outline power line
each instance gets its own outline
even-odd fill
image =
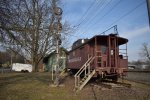
[[[142,2],[132,9],[120,17],[112,23],[109,25],[109,27],[113,25],[115,23],[119,21],[130,14],[134,11],[145,3],[145,1],[142,1]]]
[[[120,2],[118,2],[113,6],[110,8],[111,9],[107,11],[104,15],[99,18],[100,20],[100,21],[98,21],[92,24],[91,26],[94,26],[95,24],[100,22],[101,21],[102,21],[103,17],[104,19],[105,17],[106,16],[112,12],[121,2],[121,0],[118,1]],[[98,23],[97,25],[99,25]]]
[[[87,12],[90,11],[90,10],[93,6],[95,3],[95,1],[93,1],[88,8],[80,19],[79,21],[81,21],[82,18],[83,20],[84,16],[85,16],[89,13]],[[77,26],[81,24],[81,22],[78,24],[77,25]]]
[[[95,10],[94,10],[94,13],[93,16],[92,15],[90,15],[90,18],[89,19],[87,19],[88,18],[88,14],[84,20],[82,20],[81,24],[78,25],[76,29],[77,31],[81,27],[81,24],[84,25],[85,23],[88,23],[90,20],[92,20],[93,17],[96,14],[96,10],[97,12],[101,11],[101,9],[105,3],[106,1],[98,1],[98,5],[96,7],[94,7]],[[100,10],[97,10],[99,8]],[[100,8],[99,8],[100,7]],[[93,12],[93,11],[92,12]],[[90,13],[91,14],[91,13]]]
[[[97,17],[101,12],[102,11],[109,6],[112,8],[101,17],[101,18],[105,17],[108,13],[112,11],[120,2],[121,1],[118,2],[113,6],[114,5],[110,6],[112,0],[111,0],[106,4],[105,5],[103,8],[104,9],[99,10],[97,14],[91,18],[91,20],[87,23],[91,23],[89,22],[94,21],[95,17],[96,19]],[[92,24],[87,24],[86,28],[88,29],[89,27],[92,28],[89,26],[95,26],[93,25],[99,21],[96,22]],[[85,33],[87,31],[82,32]],[[99,17],[99,19],[100,19],[100,18]]]
[[[99,4],[97,5],[97,7],[94,8],[99,12],[100,10],[97,10],[98,8],[101,9],[103,5],[105,4],[106,1],[101,1],[101,2],[99,2]],[[92,20],[93,17],[96,14],[96,11],[94,11],[95,13],[93,15],[89,15],[92,16],[88,20],[85,20],[83,21],[84,23],[83,24],[88,23],[90,20]],[[88,16],[87,16],[88,19]],[[99,7],[100,7],[100,8]]]
[[[90,25],[86,28],[89,28],[89,26],[94,26],[95,24],[100,22],[101,21],[102,21],[103,17],[104,19],[105,17],[106,16],[112,12],[121,2],[121,0],[120,0],[113,6],[111,6],[110,10],[107,11],[104,15],[99,18],[100,20],[100,21],[97,21],[91,25]],[[112,2],[110,1],[107,5]],[[85,33],[87,31],[82,32]],[[98,23],[97,26],[99,25]],[[107,7],[107,6],[106,5],[106,7]],[[98,14],[97,13],[97,15],[98,15]],[[96,16],[95,15],[95,17],[96,17]]]
[[[101,13],[100,11],[103,11],[106,7],[108,7],[108,5],[111,3],[112,0],[111,0],[106,4],[103,9],[99,10],[99,12],[95,16],[92,17],[91,20],[87,23],[87,25],[91,26],[98,22],[93,23],[92,25],[89,24],[88,23],[90,23],[91,21],[94,21],[95,18],[97,18],[98,15]],[[93,20],[92,19],[93,19]]]
[[[92,2],[84,14],[83,14],[83,16],[80,18],[80,20],[79,19],[80,23],[72,27],[75,28],[74,31],[78,30],[78,28],[82,25],[84,25],[85,23],[89,22],[89,21],[92,20],[93,16],[90,16],[90,20],[88,20],[88,18],[89,16],[87,15],[92,14],[90,12],[93,12],[93,11],[90,10],[93,8],[93,9],[96,9],[94,10],[94,14],[93,15],[95,15],[96,14],[96,12],[100,12],[102,9],[100,9],[101,8],[103,7],[103,5],[105,4],[106,0],[103,1],[104,0],[98,1],[98,3],[97,3],[98,5],[97,6],[96,5],[94,7],[95,1]],[[97,10],[97,9],[100,9],[100,10]],[[99,8],[99,7],[101,7]],[[78,34],[79,35],[79,34]]]
[[[93,2],[92,3],[88,8],[85,13],[86,15],[81,17],[80,19],[82,19],[80,23],[76,25],[73,26],[74,30],[74,32],[77,31],[82,24],[86,23],[89,16],[89,14],[92,14],[90,13],[92,8],[95,9],[97,9],[101,4],[102,6],[102,2],[104,1],[100,0],[102,1],[98,1],[97,5],[98,3],[97,7],[96,4],[94,7],[95,1]],[[93,11],[92,10],[92,12],[93,12]],[[94,13],[95,13],[95,12],[94,11]],[[79,35],[79,34],[78,33],[78,35]]]
[[[84,16],[86,17],[82,20],[81,21],[78,25],[74,26],[76,27],[76,31],[82,24],[86,23],[89,16],[88,17],[89,14],[86,15],[88,16]],[[98,1],[98,5],[93,8],[94,9],[100,6],[100,4],[104,1]],[[93,6],[94,6],[94,5],[93,4]],[[90,11],[90,10],[89,9],[89,11]],[[91,14],[91,13],[90,12],[90,14]]]
[[[76,29],[74,30],[77,30],[78,28],[78,31],[81,26],[82,24],[82,26],[86,23],[90,23],[88,22],[93,21],[94,18],[97,17],[97,16],[100,12],[102,9],[100,10],[94,11],[93,10],[94,14],[89,13],[91,12],[90,9],[91,11],[93,7],[94,9],[100,6],[104,6],[102,5],[102,1],[99,1],[97,6],[95,5],[94,7],[95,1],[93,1],[91,5],[90,3],[90,5],[85,12],[81,18],[80,17],[81,22],[77,25],[76,24]],[[110,10],[109,10],[102,16],[98,18],[101,20],[94,23],[92,24],[86,24],[90,26],[87,27],[94,26],[94,24],[96,24],[98,22],[99,25],[100,23],[99,22],[102,21],[103,17],[104,19],[106,15],[107,17],[108,13],[109,15],[111,11],[112,12],[121,2],[121,0],[120,0],[115,4],[113,5],[115,6],[111,6]],[[131,13],[136,9],[143,4],[144,1],[142,2],[131,10],[120,17],[112,23],[111,23],[109,27],[113,25],[115,23],[119,21],[123,18],[130,14]],[[103,9],[109,7],[106,5],[109,5],[111,1],[110,2],[106,4],[103,8]],[[90,16],[90,20],[87,19],[89,14],[93,15],[94,16]],[[79,37],[80,32],[79,34],[78,32],[78,36],[75,36],[76,38]],[[95,14],[96,12],[96,16]]]
[[[80,38],[80,37],[76,35],[68,34],[70,36],[77,38],[77,39]]]
[[[112,23],[111,23],[107,29],[117,22],[121,20],[121,19],[125,17],[134,11],[143,4],[144,4],[145,1],[142,1],[141,3],[126,13],[120,17]],[[103,18],[115,9],[115,7],[119,5],[121,2],[120,0],[118,3],[111,8],[111,10],[110,10],[104,14],[101,18],[102,19]],[[94,22],[94,24],[95,24],[95,23]],[[92,23],[92,25],[93,25],[93,24]],[[84,31],[84,33],[85,33],[85,32]]]

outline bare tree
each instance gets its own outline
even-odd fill
[[[52,6],[51,0],[1,0],[0,3],[0,41],[2,45],[16,52],[26,59],[31,62],[34,71],[38,71],[38,66],[40,62],[46,54],[48,54],[54,47],[53,39],[52,24],[54,20],[53,11],[54,10]]]
[[[147,61],[150,62],[150,45],[149,47],[148,43],[143,43],[142,46],[141,53],[140,51],[140,56],[144,57],[144,59],[145,57]]]

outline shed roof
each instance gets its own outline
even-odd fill
[[[53,55],[54,54],[56,54],[56,50],[52,52],[45,57],[44,56],[43,63],[47,63],[49,57]],[[61,47],[60,50],[64,51],[67,55],[68,53],[68,52],[65,48]]]

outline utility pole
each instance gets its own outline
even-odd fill
[[[149,21],[149,27],[150,25],[150,0],[146,0],[147,4],[147,8]]]
[[[62,24],[60,22],[62,13],[62,9],[61,8],[56,6],[56,0],[52,0],[52,7],[53,5],[52,9],[53,7],[54,20],[52,24],[54,36],[54,41],[52,42],[56,42],[54,44],[56,43],[56,65],[55,76],[54,85],[58,86],[59,84],[59,45],[62,45],[60,44],[61,38],[60,40],[61,36],[60,34],[59,34],[62,29]],[[53,71],[53,68],[52,69]]]
[[[11,50],[10,58],[11,56],[11,60],[10,63],[12,67],[12,63],[13,59],[12,60],[13,57],[12,56],[13,54]]]

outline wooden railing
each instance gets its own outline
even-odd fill
[[[90,57],[87,61],[80,69],[74,76],[75,78],[75,88],[78,88],[82,85],[80,84],[82,79],[81,78],[81,74],[84,74],[84,78],[85,77],[91,74],[92,73],[92,69],[90,65],[95,58],[96,57]]]

